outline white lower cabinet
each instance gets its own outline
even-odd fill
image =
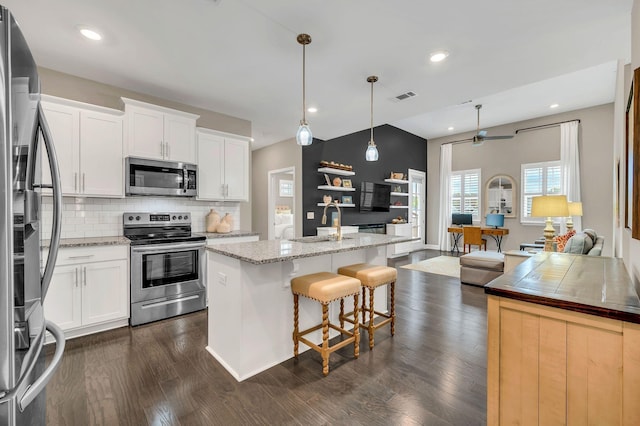
[[[386,234],[395,236],[412,237],[412,223],[404,223],[402,224],[386,224]],[[407,242],[403,243],[392,244],[387,246],[387,257],[392,258],[406,255],[412,251],[413,242]]]
[[[128,246],[101,246],[97,247],[66,248],[60,249],[56,266],[44,305],[45,317],[58,325],[64,330],[67,337],[73,337],[122,326],[128,324],[129,310],[129,281]]]

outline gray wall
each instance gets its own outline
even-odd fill
[[[579,141],[583,211],[582,228],[592,228],[606,237],[604,255],[611,255],[611,226],[613,215],[611,191],[613,179],[610,169],[613,159],[613,103],[599,106],[510,124],[488,129],[489,135],[513,134],[516,129],[580,118]],[[512,139],[487,141],[481,146],[475,147],[468,143],[453,145],[452,171],[481,168],[483,198],[481,206],[485,207],[485,184],[495,174],[506,174],[514,178],[518,190],[517,197],[518,205],[516,218],[505,218],[505,227],[509,228],[510,234],[503,240],[503,250],[518,249],[521,242],[531,242],[541,236],[543,225],[524,225],[520,224],[521,178],[521,163],[560,160],[560,127],[556,127],[519,133]],[[429,140],[428,146],[427,203],[427,244],[438,245],[439,181],[440,143],[471,137],[473,132]],[[488,248],[495,248],[495,243],[489,239]]]
[[[215,112],[170,101],[86,79],[45,68],[39,67],[38,72],[41,79],[41,90],[45,94],[106,107],[123,110],[124,106],[120,98],[126,97],[178,110],[200,115],[197,121],[197,126],[249,137],[251,137],[251,122],[246,120]],[[251,223],[251,202],[246,203],[240,203],[240,222],[246,231]],[[251,201],[251,187],[249,196]]]
[[[253,173],[252,182],[253,191],[252,200],[252,231],[260,233],[260,239],[268,239],[268,171],[291,167],[295,167],[295,177],[294,181],[295,191],[295,203],[293,211],[295,212],[295,236],[302,236],[302,148],[296,144],[295,139],[291,139],[256,150],[252,152]]]

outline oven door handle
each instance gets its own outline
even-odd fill
[[[196,243],[190,243],[168,244],[157,244],[146,246],[131,246],[132,254],[139,253],[152,253],[156,252],[177,251],[184,251],[196,249],[205,249],[205,242],[198,242]]]

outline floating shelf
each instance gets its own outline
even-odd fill
[[[318,172],[322,173],[326,173],[345,176],[354,176],[356,172],[339,169],[327,167],[320,167],[322,168],[318,168]]]
[[[401,196],[408,197],[409,195],[408,193],[402,192],[391,192],[390,195],[393,196]]]
[[[338,186],[320,185],[317,188],[320,190],[324,190],[337,191],[352,192],[357,190],[354,188],[347,188]]]
[[[410,207],[408,206],[401,206],[391,205],[390,208],[393,209],[407,209]]]
[[[389,183],[404,184],[408,184],[409,182],[408,180],[390,179],[384,179],[385,182]]]
[[[338,202],[338,206],[342,208],[343,207],[355,207],[355,204],[339,203]],[[322,207],[324,207],[328,204],[324,203],[317,203],[317,206]]]

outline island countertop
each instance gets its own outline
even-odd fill
[[[417,240],[417,238],[366,233],[345,234],[341,241],[331,240],[327,237],[312,236],[287,240],[260,240],[262,241],[218,245],[214,247],[207,247],[208,251],[224,255],[254,264],[266,264],[341,252],[357,250],[369,247],[374,247]]]
[[[624,265],[622,259],[596,256],[574,255],[562,253],[540,253],[517,266],[513,271],[499,277],[485,286],[485,293],[498,296],[609,318],[640,324],[640,297]]]

